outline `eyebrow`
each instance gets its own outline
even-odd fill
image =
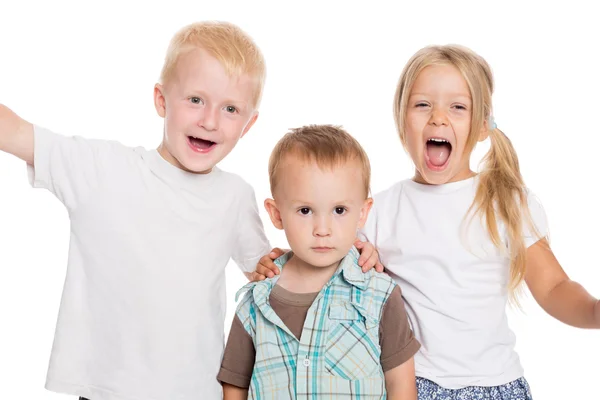
[[[229,104],[237,106],[241,108],[246,108],[250,102],[251,101],[237,100],[236,100],[229,98],[224,99],[226,100],[220,101],[220,103],[225,104]],[[205,97],[209,95],[204,91],[199,89],[189,89],[187,90],[185,89],[181,91],[187,96],[192,96]]]
[[[459,97],[465,99],[469,99],[467,100],[471,101],[471,97],[470,95],[466,95],[463,93],[452,93],[451,92],[450,97]],[[418,93],[411,93],[410,97],[408,98],[426,96],[424,97],[430,96],[430,94],[422,93],[416,92]]]
[[[293,199],[289,201],[295,206],[301,205],[305,206],[309,206],[313,205],[313,203],[305,201],[302,201]],[[349,204],[353,203],[349,200],[344,200],[340,201],[333,202],[331,203],[335,205],[334,206],[345,204]]]

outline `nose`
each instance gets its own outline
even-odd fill
[[[437,126],[448,125],[448,121],[446,112],[443,111],[438,108],[434,108],[432,111],[429,123],[432,125]]]
[[[218,129],[219,125],[219,110],[214,107],[206,106],[203,110],[202,114],[198,122],[198,125],[208,131],[212,131]]]
[[[314,219],[313,236],[318,237],[327,237],[331,235],[331,226],[330,219],[327,215],[323,215]]]

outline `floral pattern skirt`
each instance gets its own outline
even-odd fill
[[[418,400],[532,400],[531,392],[528,383],[523,377],[516,380],[500,386],[486,387],[474,386],[458,389],[446,389],[425,378],[417,377],[416,379],[418,394]]]

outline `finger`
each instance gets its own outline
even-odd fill
[[[279,269],[274,263],[270,262],[266,267],[267,268],[267,272],[269,275],[269,277],[272,277],[280,273]]]
[[[379,262],[378,261],[375,267],[376,271],[382,273],[384,272],[384,266]]]
[[[354,246],[358,249],[360,249],[364,247],[365,243],[366,242],[363,242],[358,239],[354,242]]]
[[[274,260],[275,259],[285,254],[284,251],[279,248],[273,248],[271,252],[269,253],[269,257]]]
[[[274,276],[274,272],[264,263],[259,263],[256,269],[256,273],[261,274],[262,276],[271,278]],[[272,263],[272,261],[271,260],[267,261]]]
[[[361,254],[358,260],[358,265],[364,268],[368,266],[366,264],[369,259],[369,255],[370,256],[366,250],[364,250]]]
[[[271,259],[267,257],[267,259],[262,262],[261,263],[264,268],[265,268],[264,273],[276,274],[274,275],[279,274],[279,269],[275,263]],[[271,275],[268,277],[272,277]]]
[[[366,264],[369,268],[373,268],[376,267],[379,261],[377,252],[373,251],[369,257],[368,262],[367,260]]]
[[[265,277],[259,273],[255,272],[253,272],[251,278],[252,278],[251,281],[253,282],[260,281],[265,279]]]

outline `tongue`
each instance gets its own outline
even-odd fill
[[[445,164],[449,157],[451,148],[449,144],[445,143],[441,144],[436,144],[429,142],[431,143],[427,143],[427,154],[430,162],[435,166],[441,166]]]
[[[195,148],[202,149],[207,149],[214,143],[212,142],[201,139],[198,139],[193,137],[190,137],[190,142]]]

